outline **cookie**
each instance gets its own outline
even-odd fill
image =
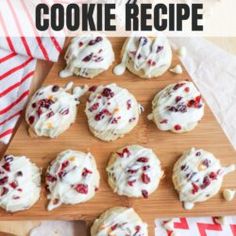
[[[182,155],[175,164],[173,170],[173,174],[172,178],[173,182],[175,188],[179,194],[179,198],[181,202],[183,202],[185,209],[192,209],[197,202],[202,202],[207,200],[211,198],[218,193],[222,185],[223,179],[225,175],[236,170],[236,165],[232,165],[228,167],[222,167],[219,160],[211,153],[204,150],[200,149],[191,148]]]
[[[73,89],[73,93],[68,92],[73,87],[73,83],[69,83],[65,88],[60,87],[56,85],[49,85],[41,88],[34,94],[29,103],[26,110],[25,118],[31,130],[38,136],[43,136],[47,137],[54,138],[58,136],[68,129],[71,125],[75,121],[77,113],[77,106],[79,103],[79,97],[83,95],[87,90],[86,86],[84,87],[76,87]]]
[[[34,205],[38,200],[40,196],[41,171],[41,170],[26,157],[25,156],[21,156],[5,155],[0,162],[0,207],[4,209],[8,212],[13,212],[22,211],[28,209]]]
[[[148,227],[146,223],[144,223],[137,213],[131,208],[120,207],[116,207],[108,210],[102,214],[99,218],[95,220],[91,228],[91,236],[101,236],[99,235],[106,236],[114,235],[119,236],[127,235],[144,236],[148,236]]]
[[[202,97],[200,93],[197,89],[192,82],[182,81],[177,83],[169,85],[158,93],[156,95],[152,103],[152,113],[148,117],[148,119],[153,120],[159,129],[163,131],[171,131],[175,133],[181,133],[190,131],[195,128],[204,115],[204,103]]]
[[[114,54],[111,43],[106,37],[90,35],[91,36],[81,36],[73,38],[66,52],[65,56],[66,64],[66,68],[60,72],[60,77],[66,77],[74,75],[88,78],[92,78],[98,75],[110,67],[114,60]]]
[[[54,209],[58,207],[62,204],[76,204],[88,201],[89,200],[94,197],[96,191],[98,190],[100,177],[99,173],[97,169],[95,160],[91,153],[84,153],[79,151],[67,150],[60,153],[57,157],[50,165],[47,170],[46,175],[46,182],[47,188],[49,192],[48,196],[49,202],[48,207],[47,207],[49,211]]]
[[[119,195],[124,195],[130,197],[142,197],[146,198],[157,189],[160,181],[163,175],[163,171],[161,170],[160,161],[152,150],[138,145],[131,145],[122,148],[112,154],[109,161],[108,165],[106,169],[108,174],[108,182],[112,189]]]
[[[161,76],[165,72],[167,71],[171,64],[172,58],[172,51],[169,43],[166,37],[160,34],[157,38],[139,37],[131,37],[127,39],[123,46],[121,56],[122,54],[122,59],[121,63],[114,68],[114,72],[117,76],[123,74],[126,68],[134,74],[142,78],[149,79],[155,77]]]
[[[85,112],[87,116],[88,122],[89,127],[92,133],[98,138],[104,141],[112,141],[117,139],[123,136],[128,133],[137,125],[141,111],[142,107],[138,103],[133,95],[126,89],[120,87],[115,84],[110,84],[108,85],[102,85],[95,87],[90,88],[91,93],[87,102]]]

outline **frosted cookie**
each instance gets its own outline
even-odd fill
[[[79,103],[79,97],[83,95],[87,90],[86,86],[84,87],[75,87],[72,94],[68,90],[72,89],[73,83],[69,83],[65,88],[60,87],[56,85],[51,85],[40,88],[33,96],[30,101],[27,107],[26,112],[25,118],[31,129],[38,136],[44,136],[54,138],[58,136],[68,129],[71,125],[75,121],[77,113],[77,106]]]
[[[104,141],[112,141],[117,139],[123,136],[131,131],[135,127],[138,122],[139,116],[141,112],[141,107],[138,103],[133,95],[126,89],[120,87],[115,84],[110,84],[108,85],[101,85],[97,87],[90,88],[91,93],[87,102],[85,111],[87,116],[88,120],[89,127],[92,133],[98,138]]]
[[[147,198],[150,194],[156,190],[159,184],[160,180],[163,175],[163,171],[161,170],[160,161],[152,150],[138,145],[131,145],[120,149],[112,154],[107,167],[108,178],[108,182],[111,187],[113,191],[120,195],[124,195],[130,197],[142,197]]]
[[[40,196],[41,170],[27,158],[25,156],[21,156],[5,155],[0,162],[0,207],[4,209],[9,212],[15,212],[24,210],[28,209],[34,205],[38,200]]]
[[[57,157],[50,165],[47,170],[46,175],[46,180],[47,188],[49,192],[48,197],[49,201],[48,208],[49,211],[54,209],[58,207],[62,204],[76,204],[80,203],[85,202],[93,198],[99,186],[100,175],[97,169],[95,160],[93,156],[89,153],[84,153],[79,151],[67,150],[60,153]]]
[[[137,213],[131,208],[120,207],[116,207],[108,210],[102,214],[99,218],[95,220],[91,228],[91,236],[122,236],[126,235],[139,236],[148,236],[148,231],[147,227],[148,227],[146,223],[144,223]]]
[[[192,209],[195,203],[205,201],[210,198],[217,194],[221,187],[223,181],[223,177],[230,172],[235,171],[236,165],[231,165],[228,167],[222,167],[219,160],[215,158],[215,157],[212,153],[199,149],[192,148],[184,153],[178,160],[174,166],[172,179],[174,184],[175,189],[178,191],[180,201],[184,203],[185,209]]]
[[[83,77],[92,78],[96,76],[106,70],[110,67],[114,60],[114,54],[111,43],[106,37],[96,36],[91,35],[89,36],[82,36],[73,38],[66,52],[65,57],[66,62],[67,66],[64,70],[60,72],[60,77],[66,77],[74,75]]]
[[[153,120],[159,129],[165,131],[171,131],[177,133],[181,133],[189,131],[195,128],[204,115],[204,103],[200,93],[197,89],[192,82],[182,81],[177,83],[169,85],[158,93],[155,97],[152,103],[152,113],[148,117],[148,119]]]
[[[166,37],[162,35],[155,38],[141,37],[131,37],[126,40],[122,49],[122,59],[121,63],[114,68],[114,72],[116,75],[120,75],[124,73],[126,67],[134,74],[147,79],[160,76],[167,71],[171,64],[172,58],[172,53],[170,45]]]

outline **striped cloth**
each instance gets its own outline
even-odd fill
[[[44,38],[37,37],[33,38],[24,38],[26,37],[14,38],[7,37],[3,38],[0,38],[0,142],[7,144],[10,139],[18,119],[27,101],[32,77],[33,77],[36,64],[36,59],[41,59],[53,61],[56,61],[64,43],[64,38],[56,38],[52,37]]]

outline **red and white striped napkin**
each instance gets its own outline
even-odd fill
[[[58,38],[50,37],[44,38],[36,37],[32,38],[18,37],[19,38],[2,37],[0,40],[0,142],[7,144],[10,139],[17,121],[25,105],[28,98],[31,81],[34,74],[37,59],[41,59],[53,61],[56,61],[63,46],[64,42],[64,37]]]

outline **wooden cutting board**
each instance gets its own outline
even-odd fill
[[[116,83],[132,92],[140,103],[144,106],[145,112],[141,115],[139,123],[133,131],[121,139],[110,143],[103,142],[97,139],[89,132],[86,117],[84,112],[87,95],[82,98],[79,106],[77,119],[70,129],[56,139],[40,138],[31,138],[28,134],[26,122],[23,121],[9,147],[7,153],[17,155],[26,155],[35,163],[45,171],[50,161],[55,158],[58,153],[66,149],[72,149],[84,151],[89,151],[95,156],[101,176],[100,188],[96,195],[93,199],[86,203],[71,206],[66,204],[51,212],[46,211],[46,192],[44,184],[42,186],[41,199],[30,210],[11,214],[1,210],[0,213],[1,220],[32,219],[76,219],[92,221],[106,209],[116,206],[122,206],[133,207],[149,225],[150,229],[150,235],[153,235],[154,223],[154,219],[158,217],[193,216],[212,216],[236,214],[236,199],[232,202],[227,202],[223,200],[221,192],[213,198],[206,202],[198,204],[193,210],[189,211],[184,210],[172,185],[171,177],[173,165],[183,151],[192,147],[197,147],[202,148],[214,153],[221,161],[223,165],[228,165],[236,162],[235,156],[235,152],[212,113],[206,105],[205,114],[203,119],[196,129],[191,132],[183,134],[175,134],[168,132],[159,131],[153,123],[147,120],[147,116],[151,110],[151,102],[155,94],[169,84],[190,78],[186,71],[181,75],[177,75],[167,72],[161,77],[157,79],[147,80],[138,78],[127,71],[123,76],[117,77],[112,72],[113,66],[120,61],[120,51],[125,38],[113,38],[111,39],[116,56],[116,61],[110,69],[99,76],[92,80],[75,77],[64,79],[59,78],[58,73],[65,65],[63,58],[63,52],[58,63],[54,64],[53,68],[45,80],[45,84],[57,84],[62,86],[69,81],[73,81],[77,85],[89,84],[89,86],[101,84]],[[112,192],[107,183],[107,178],[105,169],[110,153],[127,144],[139,144],[153,149],[157,154],[161,161],[165,173],[165,177],[162,181],[157,191],[151,195],[148,199],[133,199],[125,197],[120,197]],[[225,177],[223,188],[236,188],[236,172]],[[178,57],[174,55],[172,66],[176,65],[179,61]]]

